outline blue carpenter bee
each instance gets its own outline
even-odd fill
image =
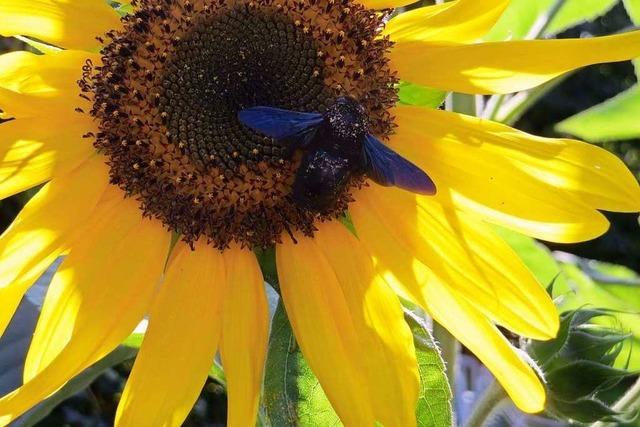
[[[368,121],[365,110],[355,99],[348,97],[339,97],[327,110],[324,114],[300,112],[262,106],[244,109],[238,113],[239,119],[245,126],[287,145],[290,154],[300,148],[304,153],[293,184],[292,195],[294,202],[305,209],[321,212],[331,208],[336,200],[336,196],[342,192],[348,184],[353,175],[364,174],[377,183],[384,186],[394,186],[420,194],[433,195],[436,191],[435,185],[428,175],[416,166],[386,146],[369,133]]]

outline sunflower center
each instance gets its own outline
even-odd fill
[[[251,8],[235,8],[208,19],[201,19],[183,40],[179,41],[162,77],[163,94],[160,99],[160,109],[165,112],[171,141],[181,146],[194,163],[203,168],[218,168],[231,178],[241,165],[248,165],[252,170],[259,160],[277,162],[287,156],[282,144],[256,134],[238,122],[237,112],[250,106],[265,105],[301,111],[323,111],[333,95],[324,85],[320,77],[323,61],[312,38],[285,16],[265,13]]]
[[[191,242],[203,236],[222,249],[232,241],[251,246],[267,246],[278,242],[283,231],[313,234],[315,222],[341,217],[351,199],[351,190],[365,181],[361,174],[354,174],[335,196],[335,203],[321,211],[298,205],[291,195],[303,150],[292,153],[285,143],[257,133],[238,122],[238,112],[248,107],[265,106],[305,112],[325,112],[339,95],[353,97],[365,108],[369,130],[382,138],[390,133],[394,124],[387,110],[396,102],[395,78],[384,55],[392,43],[378,36],[383,18],[349,0],[262,0],[227,4],[223,1],[144,0],[136,2],[137,12],[122,19],[125,29],[108,33],[101,66],[89,67],[80,83],[83,92],[95,101],[91,113],[101,125],[93,145],[108,157],[112,183],[138,199],[145,214],[152,215]]]

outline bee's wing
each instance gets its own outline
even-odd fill
[[[385,186],[395,186],[416,193],[428,195],[432,195],[436,193],[436,186],[430,177],[423,171],[415,165],[392,150],[371,135],[367,135],[364,145],[364,152],[367,175],[378,184]]]
[[[259,106],[241,110],[237,115],[241,123],[257,132],[261,133],[277,140],[285,139],[298,136],[302,136],[306,134],[321,123],[323,119],[322,115],[318,113],[310,113],[293,111],[270,107]]]

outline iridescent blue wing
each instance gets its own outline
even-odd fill
[[[364,152],[367,175],[378,184],[385,186],[395,186],[415,193],[427,195],[432,195],[436,193],[436,186],[429,176],[419,168],[386,146],[371,135],[367,135],[364,146]]]
[[[241,123],[257,132],[261,133],[277,140],[306,135],[323,121],[323,115],[319,113],[310,113],[293,111],[270,107],[259,106],[241,110],[237,115]]]

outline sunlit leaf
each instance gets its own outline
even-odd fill
[[[400,104],[413,105],[434,108],[438,108],[445,100],[447,93],[439,90],[406,82],[400,82],[398,85],[398,93]]]
[[[418,427],[436,427],[452,425],[452,407],[451,403],[452,395],[446,374],[443,360],[431,334],[419,318],[408,311],[405,316],[414,336],[414,340],[421,382],[420,394],[416,411]]]
[[[614,5],[618,3],[618,0],[568,0],[550,24],[545,33],[546,34],[556,34],[583,22],[590,22],[609,11]]]
[[[591,142],[600,142],[640,138],[640,101],[640,85],[636,85],[630,89],[600,104],[558,123],[555,128],[559,132],[572,135]]]
[[[634,23],[640,23],[640,0],[623,0],[623,3],[627,12]]]
[[[501,18],[485,39],[491,41],[515,39],[523,39],[544,22],[548,13],[556,0],[513,0]],[[616,4],[618,0],[566,0],[557,14],[547,27],[543,35],[553,34],[586,21],[590,21],[605,13]]]

